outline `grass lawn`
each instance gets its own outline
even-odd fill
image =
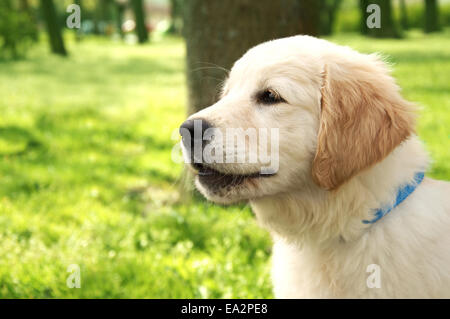
[[[182,166],[171,161],[171,152],[175,141],[171,136],[185,117],[184,46],[179,38],[164,38],[143,46],[132,46],[101,39],[87,39],[79,43],[69,42],[70,57],[65,59],[48,54],[44,43],[33,49],[26,60],[0,63],[0,298],[98,298],[207,298],[263,298],[272,297],[270,279],[270,240],[267,234],[257,226],[248,207],[236,206],[225,208],[197,200],[180,204],[177,191]],[[407,98],[424,106],[419,121],[419,133],[435,161],[428,175],[442,179],[450,179],[450,37],[448,31],[444,34],[428,36],[412,32],[407,40],[372,40],[353,35],[340,35],[330,39],[366,52],[380,51],[388,55],[388,60],[394,63],[394,73]],[[68,276],[67,267],[77,263],[81,268],[81,289],[67,288],[66,281]]]

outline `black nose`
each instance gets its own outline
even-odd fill
[[[184,122],[180,127],[179,131],[182,138],[184,146],[189,149],[194,148],[194,143],[202,143],[204,134],[207,129],[213,127],[210,123],[203,119],[189,119]]]

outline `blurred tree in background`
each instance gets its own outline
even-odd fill
[[[408,15],[407,11],[406,0],[400,0],[399,4],[400,16],[400,24],[403,30],[408,30],[409,28]]]
[[[16,1],[8,0],[1,0],[0,5],[0,58],[4,59],[13,58],[13,59],[24,56],[26,50],[32,42],[37,40],[38,34],[36,22],[34,20],[28,2],[23,0],[18,3]]]
[[[263,1],[255,5],[255,1],[247,0],[233,0],[225,1],[217,14],[215,0],[93,0],[0,0],[0,54],[2,58],[24,56],[27,48],[36,40],[43,27],[47,28],[49,42],[53,52],[63,55],[67,53],[64,41],[65,19],[70,14],[66,12],[67,6],[74,3],[81,7],[81,28],[72,30],[76,40],[80,40],[82,35],[114,36],[118,39],[123,39],[125,43],[144,43],[148,40],[150,31],[163,32],[176,35],[182,34],[183,24],[192,22],[187,32],[188,49],[193,47],[189,44],[192,35],[197,33],[199,38],[204,34],[221,34],[214,40],[209,42],[213,47],[215,42],[226,42],[228,46],[237,49],[239,45],[246,49],[249,45],[284,34],[301,33],[319,36],[328,36],[338,32],[360,32],[364,35],[372,37],[387,37],[398,38],[406,35],[401,31],[420,28],[426,33],[441,31],[450,24],[450,0],[280,0],[268,5]],[[367,28],[367,17],[372,13],[366,11],[369,4],[378,4],[381,10],[381,28]],[[226,67],[232,59],[226,53],[215,62],[205,59],[199,62],[215,63]],[[220,82],[221,75],[212,74],[205,82]],[[285,33],[287,26],[295,26],[295,31]],[[238,34],[239,44],[234,44],[235,38],[229,34]],[[194,6],[206,11],[202,13],[191,10]],[[204,20],[195,21],[196,17],[206,16]],[[278,17],[278,23],[271,22]],[[212,76],[220,80],[213,81]],[[203,45],[208,47],[208,41]],[[271,6],[270,11],[265,9]]]
[[[319,36],[320,30],[320,13],[322,9],[320,1],[314,0],[297,0],[298,5],[298,9],[300,13],[296,21],[294,20],[290,22],[294,27],[296,24],[300,24],[299,31],[297,34],[305,34],[315,36]],[[289,5],[287,0],[286,3],[280,7],[280,17],[287,13],[282,11],[288,9],[285,5]],[[292,9],[296,9],[295,3]],[[270,14],[269,10],[266,14]]]
[[[175,34],[181,34],[182,26],[182,16],[183,0],[170,0],[170,16],[171,20],[170,22],[170,26],[168,30],[168,33]]]
[[[123,22],[124,18],[124,14],[126,7],[125,3],[124,3],[117,1],[115,3],[115,8],[116,8],[115,12],[116,28],[121,38],[125,37],[124,36],[124,33],[122,27]]]
[[[438,1],[436,0],[425,0],[425,19],[424,30],[426,33],[435,32],[440,30],[439,17],[439,12]]]
[[[143,6],[143,1],[141,0],[132,0],[133,9],[135,17],[136,27],[136,35],[137,33],[139,43],[144,43],[148,41],[148,35],[145,20],[145,14]]]
[[[319,6],[315,5],[316,1],[281,0],[283,1],[262,0],[257,2],[249,0],[212,0],[208,1],[198,0],[189,0],[184,3],[184,25],[183,32],[186,40],[187,52],[187,75],[189,94],[189,114],[210,105],[216,101],[219,87],[234,62],[250,48],[262,42],[273,39],[300,34],[318,34]]]
[[[105,34],[106,22],[111,20],[110,9],[111,0],[97,0],[97,2],[95,6],[93,18],[94,26],[94,34],[100,35],[101,34]]]
[[[339,8],[343,0],[319,0],[320,12],[320,35],[331,35],[333,32],[333,28]]]
[[[35,11],[32,7],[29,2],[29,0],[20,0],[19,3],[18,8],[19,6],[19,11],[27,17],[28,21],[28,26],[29,32],[31,36],[34,41],[38,41],[38,32],[37,21]],[[9,1],[7,0],[3,1],[5,2],[5,3]]]
[[[42,11],[45,21],[49,38],[51,49],[53,53],[65,56],[67,54],[61,32],[61,28],[57,14],[54,4],[52,0],[41,0],[41,7]]]

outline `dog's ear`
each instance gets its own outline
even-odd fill
[[[369,63],[365,64],[347,61],[344,65],[329,65],[325,67],[323,74],[323,85],[321,91],[321,115],[316,152],[312,167],[312,175],[315,182],[324,189],[331,190],[337,188],[359,172],[380,161],[413,132],[415,120],[413,106],[402,98],[399,93],[399,89],[383,62],[373,56],[369,56]]]

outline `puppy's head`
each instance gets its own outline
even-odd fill
[[[196,187],[209,199],[223,204],[301,189],[313,183],[327,190],[335,189],[363,170],[380,161],[413,132],[414,123],[412,107],[398,95],[399,90],[383,62],[373,55],[364,55],[350,49],[308,36],[297,36],[264,43],[253,48],[235,63],[223,88],[221,99],[213,105],[191,116],[180,128],[183,139],[183,153],[196,175]]]

